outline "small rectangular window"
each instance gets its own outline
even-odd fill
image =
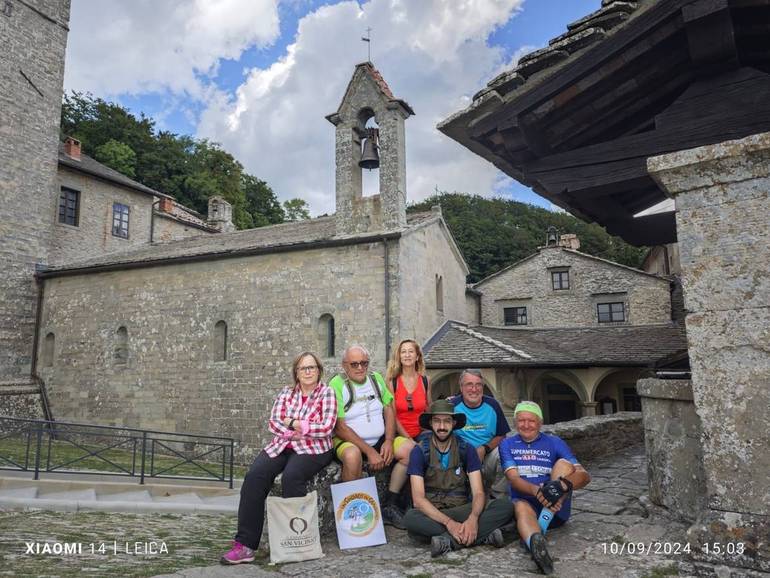
[[[614,302],[612,303],[603,303],[597,304],[598,319],[599,323],[620,322],[625,322],[625,307],[623,302]]]
[[[129,207],[120,203],[113,203],[113,214],[112,235],[118,237],[127,239],[129,235]]]
[[[62,187],[60,193],[59,201],[58,222],[74,226],[78,226],[79,220],[79,208],[80,192],[71,188]]]
[[[552,279],[552,286],[554,290],[566,290],[570,288],[569,281],[569,271],[551,271]]]
[[[504,325],[527,325],[527,307],[507,307],[503,309],[504,315]]]

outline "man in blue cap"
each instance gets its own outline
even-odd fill
[[[514,409],[514,420],[517,434],[502,441],[499,446],[501,465],[511,486],[511,493],[519,535],[530,551],[535,562],[544,574],[553,574],[553,563],[546,548],[545,533],[549,525],[557,528],[569,519],[571,491],[587,486],[591,477],[580,464],[566,443],[557,436],[541,432],[543,417],[541,408],[532,401],[521,401]]]

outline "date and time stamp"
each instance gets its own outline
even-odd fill
[[[644,542],[614,542],[603,542],[598,545],[602,554],[614,556],[635,555],[661,555],[668,556],[689,555],[696,551],[708,556],[742,556],[746,550],[746,545],[742,542],[706,542],[695,545],[685,542],[648,541]]]
[[[128,555],[151,556],[169,554],[169,549],[166,541],[128,541],[115,539],[90,542],[51,542],[25,541],[23,545],[26,555],[37,556],[65,556]],[[628,542],[599,542],[599,550],[605,556],[633,556],[637,555],[672,556],[689,555],[695,551],[705,555],[722,556],[742,556],[746,550],[746,545],[742,542],[707,542],[695,545],[685,542],[650,541]]]

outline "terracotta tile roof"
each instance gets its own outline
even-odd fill
[[[500,328],[481,326],[469,327],[461,323],[449,321],[425,347],[425,360],[428,368],[449,367],[499,367],[514,366],[533,367],[620,366],[633,366],[650,367],[662,359],[687,350],[687,344],[684,328],[679,324],[572,328]]]
[[[396,99],[391,90],[379,71],[377,70],[371,62],[366,62],[357,66],[362,66],[366,70],[367,70],[385,96],[392,100]]]

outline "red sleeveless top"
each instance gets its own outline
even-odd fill
[[[426,409],[428,404],[426,391],[424,385],[422,376],[418,375],[416,388],[412,394],[408,394],[407,390],[403,382],[402,376],[398,376],[395,391],[395,401],[396,417],[409,435],[413,438],[420,434],[422,430],[419,424],[419,417]],[[410,403],[406,396],[410,396],[412,409],[410,412],[409,408]]]

